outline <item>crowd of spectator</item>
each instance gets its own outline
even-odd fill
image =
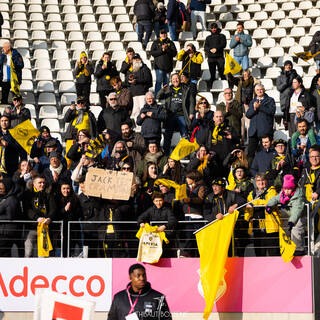
[[[243,255],[253,232],[256,255],[279,255],[278,232],[279,224],[283,223],[297,246],[296,255],[304,254],[304,234],[307,223],[304,204],[316,202],[320,195],[320,142],[318,134],[320,126],[320,71],[318,66],[310,90],[305,88],[291,61],[284,61],[283,70],[277,80],[284,126],[288,131],[289,139],[274,139],[276,105],[274,99],[266,94],[263,84],[250,73],[248,55],[252,41],[250,35],[244,32],[243,24],[239,22],[229,45],[234,49],[234,59],[243,67],[242,75],[224,74],[226,39],[217,23],[210,25],[211,35],[206,38],[204,46],[211,74],[209,87],[217,77],[228,80],[229,87],[224,90],[222,99],[213,109],[205,97],[198,94],[197,84],[201,76],[201,65],[206,57],[189,42],[179,53],[174,43],[178,27],[183,27],[184,23],[178,22],[179,2],[169,0],[167,9],[161,1],[155,6],[150,0],[137,0],[134,7],[139,38],[145,49],[154,27],[157,38],[150,47],[157,79],[153,88],[152,73],[138,52],[129,47],[119,71],[109,52],[105,52],[95,67],[83,51],[74,69],[77,98],[64,115],[64,123],[68,124],[65,134],[65,149],[59,140],[51,136],[50,127],[40,126],[39,135],[33,144],[29,156],[8,130],[31,118],[30,111],[24,107],[22,96],[16,93],[10,100],[10,68],[14,67],[20,84],[23,61],[18,51],[8,42],[4,42],[0,62],[0,76],[2,91],[2,104],[7,105],[0,119],[0,220],[28,220],[49,225],[50,235],[55,248],[59,247],[59,228],[51,222],[64,221],[63,239],[71,239],[69,255],[73,254],[76,247],[89,246],[89,257],[127,257],[136,255],[137,243],[134,233],[148,221],[168,221],[158,226],[158,231],[165,231],[171,243],[165,247],[164,256],[177,256],[188,257],[197,255],[193,231],[202,226],[202,220],[212,221],[234,211],[239,206],[252,202],[242,208],[236,228],[237,255]],[[130,200],[109,200],[87,196],[85,190],[86,174],[91,167],[134,173]],[[18,248],[18,255],[28,257],[37,256],[36,249],[37,232],[35,225],[6,222],[0,224],[0,256],[9,258],[14,243]],[[177,130],[183,138],[199,143],[200,147],[181,162],[170,158],[173,135]],[[191,1],[190,7],[184,10],[190,13],[191,30],[196,38],[196,20],[201,21],[202,29],[206,29],[205,8],[210,1]],[[102,109],[97,119],[90,110],[90,88],[93,77],[96,81]],[[187,185],[187,198],[175,201],[175,190],[164,184],[154,183],[160,178]],[[67,221],[99,221],[98,224],[79,224],[68,230]],[[174,58],[183,62],[180,73],[173,72]],[[313,39],[310,50],[319,51],[319,42]],[[67,241],[63,241],[62,255],[67,257]],[[130,227],[115,223],[119,221],[131,221]],[[178,224],[179,220],[189,221],[189,224]],[[288,222],[281,222],[281,218],[289,218]],[[55,249],[51,255],[60,255]]]

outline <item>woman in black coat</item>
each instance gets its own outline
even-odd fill
[[[21,212],[19,200],[16,196],[17,189],[13,183],[8,179],[3,179],[0,183],[0,220],[16,220],[21,218]],[[0,257],[11,257],[11,249],[14,243],[16,243],[19,239],[21,235],[20,229],[18,224],[12,223],[0,223]]]

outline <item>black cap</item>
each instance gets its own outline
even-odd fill
[[[50,140],[45,144],[45,147],[57,147],[57,143],[56,140],[52,140],[54,139]]]
[[[160,32],[160,34],[167,34],[167,30],[165,29],[161,29]]]
[[[79,103],[84,102],[82,103],[86,102],[86,101],[85,97],[81,96],[77,97],[77,103]]]
[[[287,59],[284,63],[284,66],[288,65],[292,65],[290,66],[293,67],[293,65],[292,61],[288,60]]]
[[[133,59],[140,59],[141,61],[141,56],[137,53],[136,52],[133,56]]]
[[[56,151],[52,151],[51,153],[50,151],[49,159],[53,158],[56,157],[54,158],[59,158],[60,160],[60,154]]]
[[[50,129],[46,126],[41,126],[39,132],[40,130],[40,133],[46,132],[50,134]]]
[[[18,101],[22,100],[22,96],[18,94],[19,95],[14,95],[12,99],[13,100],[18,100]]]
[[[224,178],[217,178],[212,181],[212,185],[218,185],[224,187],[226,186],[226,182]]]
[[[287,141],[286,141],[282,139],[278,139],[274,141],[273,145],[276,146],[278,144],[284,144],[286,146],[287,145]]]

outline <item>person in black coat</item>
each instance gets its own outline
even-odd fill
[[[2,95],[1,104],[8,104],[8,98],[11,87],[10,76],[11,78],[11,61],[12,59],[19,86],[22,82],[22,70],[24,66],[23,58],[17,50],[12,48],[10,41],[4,41],[2,49],[2,53],[0,57],[0,81],[2,89]]]
[[[18,220],[22,218],[21,213],[21,209],[19,201],[17,195],[18,190],[16,186],[12,183],[10,179],[4,179],[0,181],[0,220]],[[11,257],[11,249],[14,243],[17,243],[19,249],[20,249],[18,243],[21,236],[21,225],[13,223],[5,223],[1,222],[0,225],[0,257]]]
[[[2,37],[2,26],[4,22],[4,21],[1,11],[0,14],[0,37]]]
[[[165,206],[164,196],[162,193],[154,192],[152,198],[153,202],[153,206],[149,208],[139,216],[137,221],[140,226],[140,228],[144,228],[145,223],[149,223],[153,221],[167,221],[167,223],[162,224],[157,228],[157,232],[165,231],[167,237],[169,241],[169,247],[174,248],[173,244],[174,240],[175,230],[177,223],[177,221],[171,209],[167,206]],[[169,252],[168,247],[165,247],[163,257],[173,256],[173,252]]]
[[[286,107],[287,99],[292,87],[292,82],[294,78],[298,75],[295,69],[293,69],[293,65],[291,61],[289,60],[288,60],[284,62],[284,66],[283,70],[277,79],[276,82],[277,89],[280,93],[280,106],[283,113],[285,109],[286,109]]]
[[[120,136],[121,136],[121,123],[122,123],[128,120],[128,115],[127,110],[119,106],[117,100],[118,96],[115,92],[111,92],[108,96],[107,101],[108,103],[106,108],[102,109],[98,117],[97,125],[98,129],[98,132],[101,132],[106,129],[111,130],[115,132]]]
[[[131,71],[132,71],[133,57],[135,53],[134,49],[132,47],[128,47],[126,51],[126,57],[124,61],[123,61],[120,69],[120,73],[122,73],[127,77],[128,72]]]
[[[51,188],[46,188],[46,181],[44,176],[37,175],[32,179],[32,184],[28,185],[23,198],[23,212],[27,215],[29,219],[35,222],[42,223],[49,225],[49,233],[51,234],[50,228],[51,228],[50,222],[56,219],[57,211],[56,201],[54,196],[51,192]],[[33,250],[36,243],[37,237],[37,228],[36,224],[28,224],[29,231],[25,243],[25,257],[33,257]],[[53,238],[50,236],[51,240]]]
[[[314,54],[320,51],[320,31],[317,31],[313,36],[311,41],[309,45],[310,50],[312,54]],[[316,63],[316,66],[319,73],[320,67],[320,55],[318,54],[314,59]]]
[[[115,295],[108,315],[108,320],[118,320],[126,319],[129,314],[133,314],[132,319],[161,320],[172,320],[172,317],[164,295],[161,293],[152,289],[150,284],[147,280],[145,269],[143,265],[139,264],[130,265],[129,272],[130,282],[126,287],[126,289],[119,292]],[[140,314],[139,318],[137,314]]]
[[[289,132],[290,138],[296,131],[296,125],[295,120],[296,114],[298,110],[298,106],[302,104],[305,110],[309,110],[315,107],[315,103],[314,98],[304,87],[302,78],[299,76],[295,76],[292,81],[292,87],[289,92],[287,96],[284,112],[284,122],[286,127],[287,125]]]
[[[114,63],[112,62],[111,61],[111,53],[109,52],[105,52],[100,60],[97,65],[96,68],[94,75],[97,80],[97,91],[99,94],[101,107],[104,108],[106,107],[106,97],[109,93],[113,91],[113,89],[111,85],[110,84],[110,79],[116,76],[119,74]]]
[[[160,38],[154,41],[151,47],[151,54],[154,58],[154,63],[155,63],[154,67],[156,74],[155,97],[160,90],[162,85],[165,85],[169,83],[169,75],[173,69],[173,58],[177,55],[177,51],[174,42],[167,38],[167,31],[163,28],[160,32]]]
[[[145,97],[146,103],[141,110],[139,115],[137,118],[137,125],[141,126],[141,133],[145,141],[145,145],[149,145],[148,144],[150,140],[155,140],[159,145],[161,138],[161,124],[166,120],[167,116],[167,112],[162,106],[157,104],[155,100],[152,92],[148,92]]]
[[[75,249],[76,244],[80,245],[79,239],[81,239],[80,230],[80,224],[71,224],[69,234],[68,231],[68,221],[78,221],[82,215],[80,203],[78,197],[74,193],[70,181],[66,180],[66,181],[61,180],[59,186],[59,191],[57,197],[57,220],[63,220],[63,235],[64,239],[63,246],[63,258],[68,256],[67,248],[68,250],[68,239],[70,242],[70,247],[69,256],[73,256]]]
[[[250,102],[248,110],[245,115],[249,119],[251,119],[249,128],[248,133],[249,138],[248,153],[247,151],[248,158],[252,160],[257,149],[257,147],[262,136],[267,135],[273,135],[274,116],[275,114],[276,108],[274,99],[265,94],[265,89],[262,84],[258,84],[255,88],[256,97]]]
[[[209,88],[211,88],[213,83],[216,79],[216,68],[218,68],[219,75],[222,81],[226,79],[224,72],[224,66],[225,62],[224,55],[224,49],[226,46],[226,39],[225,35],[221,33],[221,29],[218,27],[217,23],[211,23],[211,35],[208,36],[205,41],[204,48],[208,56],[208,63],[211,77],[209,83]]]

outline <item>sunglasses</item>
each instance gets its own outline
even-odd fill
[[[86,102],[82,101],[79,101],[78,104],[84,104]]]
[[[122,170],[128,171],[132,168],[129,167],[123,167]]]
[[[111,98],[108,100],[112,101],[117,100],[117,98]]]
[[[206,105],[207,103],[203,101],[198,104],[202,104]]]

